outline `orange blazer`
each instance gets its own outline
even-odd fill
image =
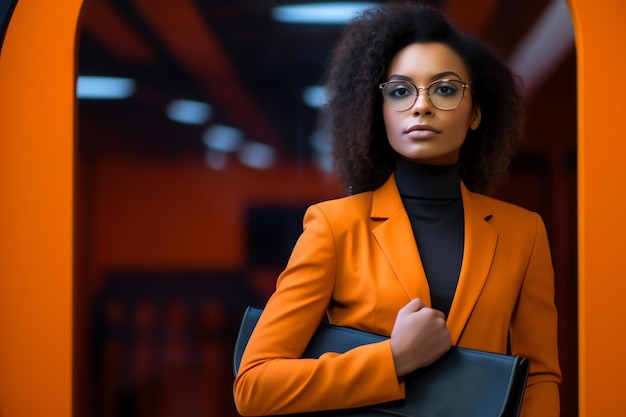
[[[296,244],[286,268],[278,279],[275,293],[271,296],[243,355],[239,373],[234,382],[234,400],[241,415],[265,415],[357,407],[404,398],[404,385],[396,376],[389,340],[356,348],[343,354],[328,353],[317,359],[299,359],[312,335],[325,315],[334,323],[390,336],[398,310],[415,297],[430,305],[429,288],[409,221],[393,176],[379,189],[310,206],[304,217],[304,230]],[[454,345],[506,354],[509,340],[512,354],[529,358],[531,367],[521,416],[554,417],[559,415],[559,383],[561,378],[557,346],[557,314],[554,302],[553,268],[545,227],[539,215],[514,205],[471,192],[461,183],[465,225],[465,242],[461,272],[447,324]]]

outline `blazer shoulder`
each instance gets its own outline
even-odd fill
[[[508,216],[521,217],[534,217],[538,215],[537,213],[521,206],[509,202],[493,197],[481,194],[470,192],[471,195],[474,200],[490,210],[494,215],[499,214],[504,214]]]
[[[484,208],[480,211],[484,214],[488,214],[484,218],[493,226],[501,231],[508,230],[515,230],[517,234],[521,229],[532,234],[536,233],[542,229],[545,229],[545,224],[540,214],[536,212],[515,204],[489,196],[475,193],[471,193],[471,198],[473,206],[480,206]]]
[[[373,197],[373,192],[370,191],[326,201],[315,204],[309,209],[318,208],[331,224],[344,224],[358,222],[362,219],[370,219]]]

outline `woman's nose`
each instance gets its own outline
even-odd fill
[[[427,90],[423,88],[419,88],[416,93],[417,95],[415,102],[412,108],[413,114],[420,114],[428,115],[433,113],[433,106],[427,94]]]

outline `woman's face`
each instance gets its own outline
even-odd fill
[[[458,107],[451,110],[440,110],[431,103],[425,89],[420,89],[415,104],[403,111],[392,110],[387,103],[383,103],[383,115],[388,139],[391,146],[399,155],[409,160],[430,165],[451,165],[458,162],[461,146],[465,139],[468,129],[476,129],[480,122],[480,109],[474,108],[470,91],[467,88]],[[398,52],[391,61],[386,80],[401,80],[411,82],[417,87],[425,87],[434,81],[443,79],[461,81],[469,84],[469,75],[465,65],[460,56],[443,43],[416,43],[408,46]],[[438,88],[433,93],[443,95],[449,94],[451,90],[446,84],[442,84],[443,89]],[[406,90],[400,89],[393,94],[406,94]]]

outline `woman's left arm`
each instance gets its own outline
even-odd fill
[[[535,240],[511,325],[510,336],[512,354],[528,358],[530,362],[530,371],[522,410],[521,417],[558,417],[560,413],[559,386],[561,375],[558,356],[557,335],[557,313],[554,301],[554,275],[545,225],[539,215],[535,213]]]

